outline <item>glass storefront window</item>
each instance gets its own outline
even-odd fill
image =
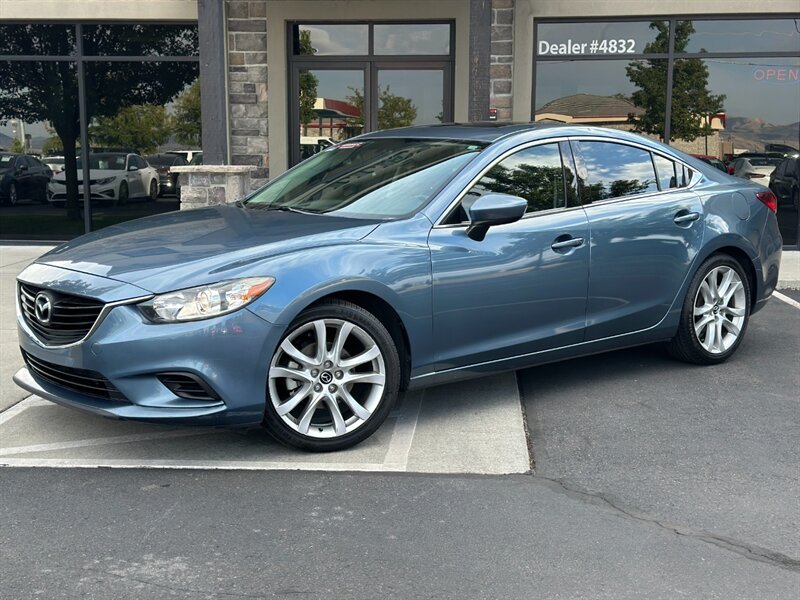
[[[437,123],[443,122],[444,99],[444,74],[442,70],[423,70],[401,69],[396,70],[380,69],[378,73],[378,129]]]
[[[536,40],[536,56],[605,56],[659,53],[666,53],[668,49],[665,44],[656,43],[659,38],[668,39],[668,21],[647,22],[631,21],[624,22],[542,23],[538,25]]]
[[[36,24],[0,23],[0,55],[15,56],[35,55],[68,56],[74,55],[76,50],[75,37],[75,30],[73,26],[52,24]]]
[[[451,28],[449,24],[376,24],[374,28],[374,54],[381,55],[448,55],[450,51],[450,36]]]
[[[365,24],[301,24],[293,27],[293,46],[295,55],[318,56],[330,56],[367,55],[369,48],[369,26]]]
[[[84,50],[85,55],[110,56],[199,56],[199,38],[197,26],[193,24],[96,24],[83,26]]]
[[[742,20],[706,20],[678,21],[678,28],[687,28],[690,32],[687,43],[682,47],[676,44],[676,52],[698,53],[785,52],[800,52],[800,19],[746,19]]]

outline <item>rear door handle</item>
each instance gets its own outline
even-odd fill
[[[694,212],[690,212],[686,213],[682,212],[676,215],[673,220],[677,224],[690,223],[699,219],[700,217],[700,213]]]
[[[570,238],[565,240],[559,241],[555,241],[551,244],[551,248],[556,251],[559,250],[572,247],[578,247],[584,244],[584,238]]]

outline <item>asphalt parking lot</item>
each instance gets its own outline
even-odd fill
[[[304,455],[278,447],[261,433],[176,429],[107,421],[27,398],[0,413],[0,463],[19,467],[0,469],[0,550],[1,598],[27,597],[33,589],[48,597],[222,597],[331,597],[796,598],[800,580],[800,293],[786,290],[751,320],[745,341],[731,361],[716,367],[694,367],[674,362],[657,346],[619,351],[406,395],[384,428],[363,447],[324,457]],[[124,469],[27,468],[31,466],[128,467]]]

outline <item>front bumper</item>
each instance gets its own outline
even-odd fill
[[[63,405],[113,418],[198,425],[233,426],[259,423],[263,417],[267,386],[267,371],[270,359],[284,329],[273,325],[246,309],[208,320],[171,324],[153,324],[146,320],[133,304],[122,304],[112,308],[84,340],[75,344],[59,347],[45,345],[32,333],[21,316],[17,314],[20,346],[23,351],[38,360],[64,368],[94,371],[106,378],[124,397],[125,401],[105,399],[80,393],[74,388],[55,384],[26,367],[16,373],[14,381],[29,392]],[[198,376],[217,394],[218,400],[194,400],[177,397],[156,375],[177,372]]]

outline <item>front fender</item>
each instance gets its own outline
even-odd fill
[[[432,370],[434,363],[432,336],[431,276],[430,253],[426,244],[379,238],[349,244],[303,250],[265,261],[265,271],[274,275],[276,282],[265,295],[250,306],[250,310],[269,322],[284,326],[288,325],[307,307],[323,298],[343,292],[362,292],[376,296],[391,306],[398,315],[407,333],[412,352],[412,377]]]

